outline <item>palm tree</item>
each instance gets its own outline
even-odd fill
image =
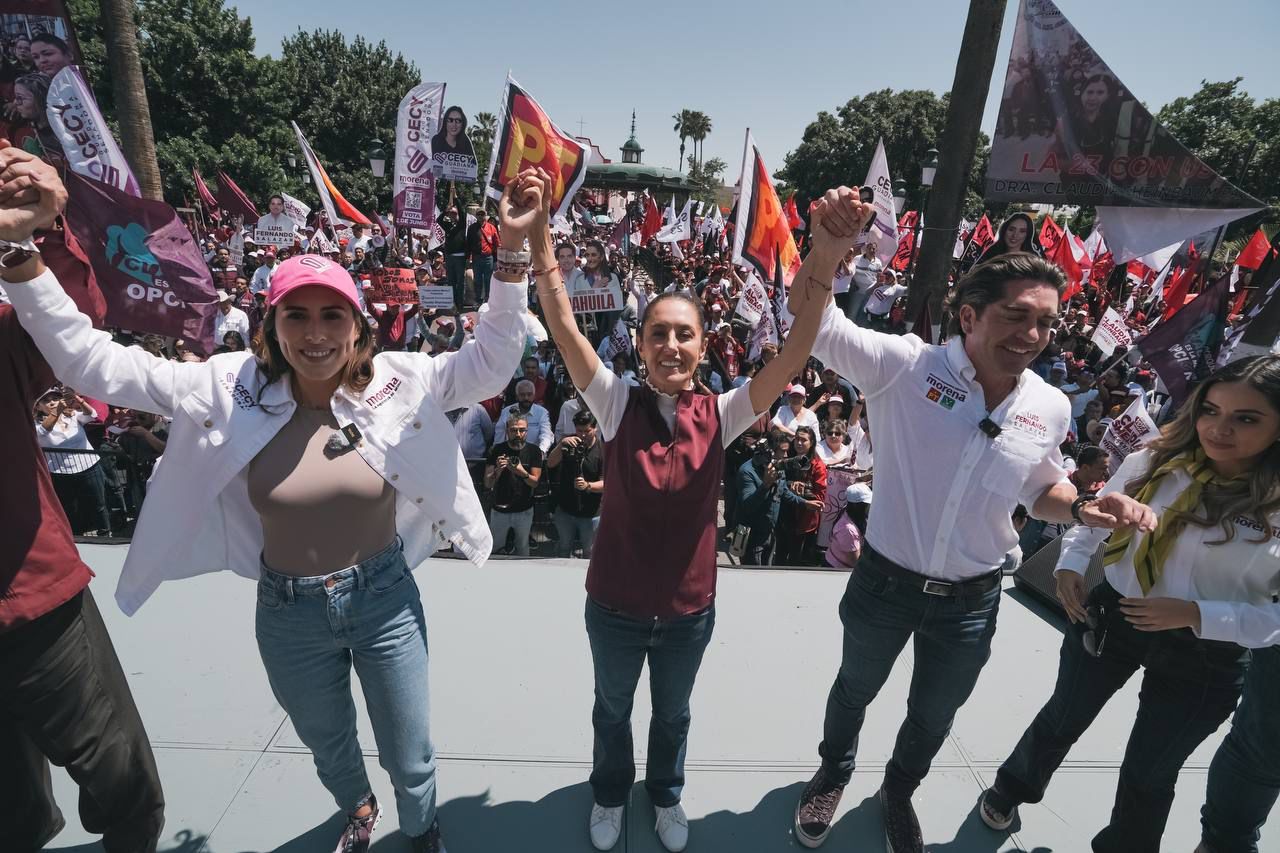
[[[690,115],[689,124],[687,128],[690,137],[695,144],[695,151],[694,158],[698,164],[702,165],[702,144],[706,137],[711,132],[712,124],[710,117],[701,111],[692,111]]]
[[[683,108],[680,112],[672,116],[675,122],[673,129],[680,137],[679,160],[677,170],[683,170],[684,156],[686,139],[690,136],[689,129],[693,111]]]
[[[141,67],[134,0],[101,0],[101,18],[123,150],[138,179],[143,197],[156,200],[162,199],[162,188],[146,91]]]
[[[492,112],[480,112],[472,115],[472,123],[468,134],[474,143],[478,139],[492,140],[497,126],[497,118]]]

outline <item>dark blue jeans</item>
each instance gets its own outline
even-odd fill
[[[492,255],[480,255],[475,258],[472,265],[474,280],[475,295],[477,306],[487,302],[490,290],[490,284],[494,269],[495,261]]]
[[[684,782],[684,763],[690,719],[690,698],[697,672],[714,627],[714,607],[689,616],[672,619],[641,619],[615,612],[587,598],[585,620],[592,654],[595,681],[593,768],[590,778],[595,803],[609,808],[624,805],[635,777],[631,716],[634,696],[645,660],[649,662],[652,716],[650,721],[645,785],[655,806],[669,807],[679,803]]]
[[[1123,758],[1110,824],[1094,837],[1091,848],[1098,853],[1158,853],[1179,773],[1188,756],[1233,712],[1250,654],[1235,644],[1199,640],[1187,629],[1149,633],[1139,632],[1120,614],[1118,592],[1104,581],[1089,594],[1088,605],[1106,608],[1106,630],[1101,657],[1093,657],[1083,647],[1084,626],[1071,624],[1064,636],[1055,690],[997,773],[996,788],[1016,802],[1039,802],[1055,770],[1108,701],[1140,667],[1144,670],[1138,713]]]
[[[1203,842],[1214,853],[1257,853],[1260,830],[1280,794],[1280,646],[1253,650],[1251,666],[1246,677],[1241,701],[1235,713],[1231,730],[1214,757],[1209,770],[1207,800],[1202,812]]]
[[[452,287],[454,298],[454,307],[459,310],[464,307],[465,293],[465,273],[467,265],[466,255],[446,255],[446,281]]]
[[[839,608],[844,630],[843,660],[827,701],[823,740],[819,747],[825,772],[838,783],[847,784],[854,769],[858,738],[866,710],[888,678],[894,663],[909,640],[914,640],[915,661],[905,719],[901,727],[886,771],[885,786],[892,792],[909,797],[922,782],[950,730],[956,711],[966,702],[989,655],[1001,594],[999,584],[985,594],[957,598],[932,595],[904,584],[881,569],[884,557],[867,548],[850,578]]]

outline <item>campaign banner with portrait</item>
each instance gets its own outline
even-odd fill
[[[311,208],[300,200],[282,192],[280,195],[284,202],[284,207],[283,212],[294,222],[296,230],[305,226],[309,217],[311,212]]]
[[[876,212],[864,228],[863,234],[856,239],[854,245],[855,250],[860,249],[869,240],[877,242],[877,256],[883,264],[887,264],[897,251],[898,235],[893,196],[893,188],[882,136],[878,141],[866,178],[860,190],[860,201],[874,205]]]
[[[63,70],[80,63],[80,53],[65,3],[61,0],[0,0],[0,93],[4,98],[4,109],[0,111],[0,136],[9,140],[12,145],[47,159],[61,155],[62,140],[56,132],[45,109],[51,85]]]
[[[774,281],[780,271],[783,282],[788,283],[799,268],[801,260],[798,248],[770,175],[748,128],[746,132],[734,231],[733,262],[749,264],[755,267],[763,280]]]
[[[1140,397],[1131,402],[1124,412],[1110,424],[1100,442],[1100,446],[1108,455],[1109,474],[1113,476],[1126,456],[1142,447],[1159,436],[1159,429],[1144,407],[1144,398]]]
[[[296,229],[292,224],[288,227],[282,227],[278,225],[263,223],[261,219],[254,229],[254,242],[260,247],[268,246],[279,247],[289,247],[294,244],[296,237]]]
[[[1171,208],[1259,208],[1262,204],[1233,185],[1189,151],[1163,127],[1050,0],[1021,0],[987,173],[985,198],[996,201]]]
[[[500,200],[504,188],[516,178],[522,170],[532,167],[545,169],[552,177],[551,208],[553,215],[568,218],[573,197],[583,182],[591,156],[590,149],[559,129],[533,97],[508,74],[500,107],[499,119],[486,181],[486,195],[495,201]]]
[[[1117,346],[1131,347],[1133,338],[1123,316],[1112,307],[1108,307],[1101,317],[1094,331],[1092,338],[1093,343],[1101,350],[1104,358],[1110,358]]]
[[[435,196],[436,176],[433,166],[432,137],[436,134],[446,83],[421,83],[410,90],[400,102],[397,120],[393,178],[393,209],[396,222],[399,226],[428,227],[435,221]]]
[[[832,465],[827,467],[827,489],[822,508],[817,538],[818,547],[827,547],[835,524],[845,511],[847,487],[855,484],[866,473],[848,465]]]
[[[384,268],[371,271],[369,275],[371,290],[368,301],[379,303],[419,304],[419,295],[414,271],[397,268]]]
[[[478,166],[472,142],[467,132],[468,121],[465,113],[459,106],[453,105],[445,110],[436,132],[430,140],[433,162],[433,170],[438,180],[448,180],[475,184],[478,174]]]

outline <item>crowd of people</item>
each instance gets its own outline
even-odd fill
[[[830,191],[812,207],[803,260],[786,293],[773,292],[758,324],[737,311],[752,270],[732,264],[718,234],[680,245],[611,246],[584,221],[552,239],[551,177],[530,168],[507,186],[493,220],[450,199],[440,217],[444,241],[353,226],[349,237],[301,227],[294,245],[260,249],[241,232],[209,235],[204,248],[221,293],[217,349],[205,360],[186,342],[95,332],[35,255],[21,256],[2,271],[13,307],[0,318],[25,338],[24,410],[30,446],[54,451],[31,475],[44,510],[60,497],[78,529],[114,526],[93,496],[109,472],[65,469],[95,421],[155,472],[130,482],[139,518],[116,598],[132,614],[163,581],[226,568],[258,582],[256,634],[271,687],[314,757],[319,777],[348,818],[337,849],[363,853],[382,812],[359,751],[347,672],[359,672],[404,832],[421,853],[443,851],[429,723],[425,620],[411,568],[444,548],[480,565],[495,551],[529,555],[540,523],[560,554],[588,557],[585,620],[594,673],[591,842],[603,851],[617,844],[636,771],[629,716],[642,667],[649,663],[653,704],[645,780],[662,846],[679,852],[690,840],[681,800],[692,690],[714,627],[718,550],[746,565],[820,566],[850,573],[838,613],[844,630],[843,658],[827,698],[818,769],[796,803],[793,833],[808,848],[823,844],[854,768],[863,718],[909,639],[917,673],[879,795],[888,850],[924,851],[912,798],[989,658],[1005,571],[1062,535],[1057,590],[1068,616],[1057,686],[981,800],[980,817],[995,830],[1011,826],[1021,804],[1038,802],[1062,760],[1118,687],[1141,668],[1145,684],[1109,822],[1092,841],[1095,851],[1158,851],[1181,764],[1245,699],[1211,772],[1201,853],[1252,850],[1279,788],[1274,779],[1274,649],[1280,638],[1275,591],[1280,549],[1280,356],[1241,359],[1215,373],[1178,407],[1135,347],[1104,356],[1090,338],[1106,301],[1134,304],[1127,320],[1136,339],[1163,307],[1145,283],[1085,289],[1064,301],[1065,274],[1042,257],[1023,215],[1010,216],[981,262],[955,272],[941,327],[906,335],[905,286],[861,239],[873,210],[846,187]],[[74,686],[39,695],[44,721],[23,732],[23,772],[40,779],[45,757],[67,766],[95,802],[81,813],[114,850],[153,850],[163,812],[159,776],[122,674],[114,673],[100,720],[70,732],[55,711],[81,700]],[[30,523],[57,546],[30,552],[15,577],[45,590],[27,609],[0,608],[0,644],[58,644],[73,623],[111,648],[67,532]],[[17,242],[51,223],[66,196],[53,172],[18,150],[0,150],[0,239]],[[1099,445],[1110,423],[1137,401],[1164,429],[1155,442],[1115,463]],[[449,286],[453,310],[378,302],[377,270],[412,269],[416,282]],[[574,314],[571,294],[616,283],[627,304],[601,316]],[[36,850],[58,822],[47,786],[24,825]],[[0,670],[27,685],[69,681],[56,662]],[[1082,572],[1107,536],[1105,582],[1086,591]],[[324,613],[337,601],[360,629],[337,633]],[[105,738],[117,746],[104,760],[79,747]],[[351,653],[340,661],[314,651],[335,641]]]

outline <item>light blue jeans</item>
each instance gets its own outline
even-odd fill
[[[490,511],[490,524],[494,551],[504,549],[509,530],[514,531],[515,541],[515,556],[526,557],[530,555],[530,533],[534,518],[534,510],[531,508],[522,512],[510,513],[494,509]]]
[[[558,533],[557,553],[558,557],[570,557],[576,540],[583,553],[584,558],[590,558],[595,535],[599,522],[599,517],[581,517],[572,515],[560,508],[556,509],[553,520]]]
[[[371,791],[357,734],[350,675],[353,663],[367,702],[380,762],[392,780],[401,830],[410,837],[424,834],[434,821],[436,809],[436,763],[429,732],[428,653],[425,622],[419,591],[398,541],[362,563],[325,576],[293,577],[261,568],[256,616],[256,638],[273,693],[290,717],[302,742],[311,750],[319,778],[344,812],[353,811]]]

